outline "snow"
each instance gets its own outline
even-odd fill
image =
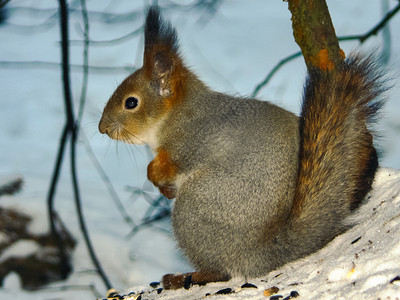
[[[5,290],[12,291],[17,291],[21,290],[22,284],[21,286],[20,278],[17,273],[13,272],[11,272],[4,278],[3,283],[3,287]]]
[[[7,244],[5,243],[9,242],[9,238],[8,235],[2,232],[0,232],[0,245],[3,244]]]
[[[400,175],[400,151],[399,86],[395,85],[388,94],[389,100],[382,114],[382,120],[377,127],[382,167],[374,184],[372,196],[355,218],[359,224],[310,257],[287,265],[262,278],[249,280],[258,289],[242,289],[236,293],[212,298],[264,299],[263,290],[275,286],[280,289],[278,293],[286,297],[295,289],[304,299],[374,299],[400,296],[400,281],[389,282],[400,275],[399,209]],[[104,105],[118,84],[128,75],[127,71],[110,70],[90,73],[86,108],[82,122],[82,134],[78,147],[79,178],[84,212],[97,255],[115,288],[120,291],[152,290],[147,283],[159,280],[164,273],[192,271],[177,249],[172,237],[155,228],[146,228],[128,240],[131,227],[123,221],[84,147],[88,142],[112,182],[117,193],[133,219],[138,223],[149,205],[143,196],[134,196],[127,187],[148,188],[145,174],[149,158],[144,147],[133,147],[111,141],[97,132],[97,123]],[[166,10],[165,15],[177,28],[185,60],[208,85],[219,91],[248,95],[280,59],[298,51],[291,32],[290,14],[284,1],[250,1],[223,1],[217,14],[209,17],[200,11]],[[34,217],[28,230],[37,234],[47,231],[46,197],[64,119],[64,108],[59,67],[24,68],[0,66],[0,125],[0,184],[11,178],[23,177],[24,181],[23,191],[19,195],[0,197],[0,205],[17,209]],[[0,61],[60,61],[58,20],[53,17],[57,7],[54,1],[21,0],[8,2],[9,17],[0,28]],[[0,298],[27,299],[90,299],[105,297],[105,288],[95,272],[83,243],[76,216],[69,173],[69,159],[66,155],[56,197],[56,208],[65,224],[79,242],[74,254],[74,272],[67,281],[52,284],[49,288],[34,292],[21,291],[15,274],[9,275],[4,286],[0,291]],[[382,18],[380,1],[373,1],[367,5],[361,0],[347,1],[327,1],[338,36],[365,33]],[[299,112],[299,102],[306,69],[301,57],[283,67],[258,96],[271,101],[294,112]],[[140,65],[143,39],[138,36],[123,43],[105,47],[93,45],[89,51],[91,66],[112,66]],[[116,22],[106,22],[105,17],[94,13],[90,15],[90,37],[94,40],[106,40],[124,35],[138,28],[143,22],[143,14]],[[241,279],[235,279],[227,283],[215,283],[178,292],[164,291],[159,295],[154,291],[147,295],[149,299],[178,299],[199,298],[227,287],[237,290],[245,282]],[[86,1],[90,11],[122,14],[143,7],[143,1]],[[400,78],[400,35],[396,29],[400,27],[400,18],[397,14],[391,23],[392,53],[388,66],[394,79]],[[378,34],[360,47],[357,42],[341,43],[346,53],[353,49],[379,52],[382,37]],[[77,109],[81,89],[82,73],[74,66],[71,75],[74,101]],[[71,13],[71,39],[82,39],[82,24],[79,10]],[[82,45],[71,44],[71,64],[78,65],[82,63]],[[36,13],[14,7],[32,7],[52,10]],[[79,8],[79,1],[69,1],[71,8]],[[161,6],[171,2],[159,0]],[[171,224],[163,223],[163,227],[168,229]]]
[[[35,241],[22,239],[14,243],[9,247],[4,250],[0,257],[0,262],[6,260],[11,257],[22,257],[29,256],[35,253],[39,250],[39,246]]]

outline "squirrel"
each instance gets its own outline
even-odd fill
[[[99,125],[99,132],[127,143],[148,145],[156,155],[147,168],[148,179],[168,198],[175,199],[172,215],[173,230],[177,243],[197,272],[178,275],[168,274],[163,277],[164,288],[175,289],[188,284],[205,284],[212,281],[225,281],[235,277],[251,278],[264,275],[288,262],[301,258],[316,251],[349,228],[344,220],[358,207],[370,190],[378,164],[377,153],[373,145],[373,136],[369,128],[383,102],[381,95],[384,90],[382,76],[374,59],[357,54],[349,57],[332,71],[309,70],[306,80],[300,117],[266,101],[228,95],[211,90],[185,64],[179,50],[178,36],[171,23],[163,19],[158,7],[152,5],[147,12],[144,32],[145,36],[143,66],[128,77],[119,85],[105,106]]]

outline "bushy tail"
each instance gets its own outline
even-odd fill
[[[345,230],[343,220],[351,211],[357,207],[370,190],[378,164],[377,154],[373,144],[373,138],[368,128],[383,102],[379,98],[385,89],[380,71],[372,57],[364,58],[353,56],[344,61],[343,65],[330,72],[313,71],[309,74],[305,87],[300,127],[301,145],[300,144],[298,178],[292,212],[289,222],[291,229],[286,233],[293,236],[288,240],[304,239],[304,246],[299,248],[300,252],[311,252],[323,246],[337,235]]]

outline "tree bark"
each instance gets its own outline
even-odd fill
[[[345,55],[343,51],[340,47],[336,35],[330,16],[328,8],[325,0],[289,0],[289,9],[292,15],[292,20],[293,34],[296,42],[300,47],[302,52],[308,69],[317,69],[329,71],[334,69],[343,62]]]

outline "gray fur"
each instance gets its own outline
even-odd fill
[[[176,114],[172,114],[161,130],[160,147],[170,149],[171,159],[178,162],[183,178],[179,186],[172,217],[174,232],[179,245],[188,258],[199,271],[220,273],[232,276],[240,275],[251,276],[265,274],[281,262],[276,258],[273,247],[267,245],[269,227],[278,219],[286,217],[292,203],[297,173],[297,163],[299,143],[298,128],[298,117],[270,103],[250,99],[236,98],[210,91],[205,88],[202,92],[194,94],[190,97],[190,102],[185,102]]]

